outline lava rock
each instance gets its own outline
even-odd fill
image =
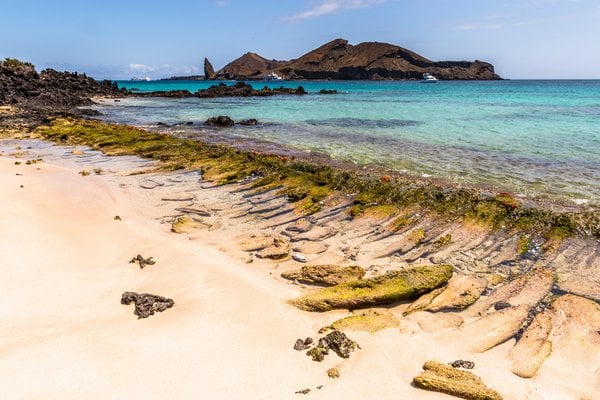
[[[298,351],[309,349],[313,342],[313,338],[307,337],[305,340],[299,339],[295,342],[294,349]]]
[[[475,363],[471,361],[461,360],[457,360],[449,364],[454,368],[472,369],[475,367]]]
[[[205,124],[210,126],[229,127],[234,125],[235,123],[230,117],[226,116],[220,116],[216,117],[212,117],[206,120]]]
[[[173,307],[174,301],[171,299],[156,295],[145,293],[140,294],[133,292],[123,292],[121,299],[121,304],[128,305],[133,302],[135,306],[134,314],[138,316],[138,319],[146,318],[158,311],[158,312],[162,312],[169,308]]]

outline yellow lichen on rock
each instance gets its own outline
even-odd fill
[[[332,329],[341,331],[346,330],[364,331],[372,333],[388,328],[394,328],[399,327],[400,324],[390,311],[379,309],[380,310],[369,309],[357,312],[353,315],[340,319],[334,322],[325,329]]]
[[[457,369],[445,364],[434,361],[427,361],[423,366],[424,371],[414,378],[413,383],[418,387],[427,390],[444,393],[469,400],[503,400],[502,396],[496,391],[487,387],[479,377],[471,372]]]
[[[446,283],[452,275],[453,267],[449,265],[433,265],[416,267],[390,272],[378,277],[347,282],[335,286],[314,291],[302,297],[291,301],[292,304],[301,309],[309,311],[326,311],[334,309],[352,309],[372,306],[380,304],[388,304],[398,301],[414,298],[430,291]]]

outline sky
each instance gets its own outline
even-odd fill
[[[483,60],[493,64],[497,73],[507,79],[600,79],[600,0],[289,0],[267,1],[233,0],[104,0],[100,1],[50,0],[0,0],[0,58],[16,58],[34,63],[38,70],[50,67],[60,70],[79,71],[100,79],[128,79],[134,76],[156,78],[203,73],[203,59],[207,56],[216,70],[250,50],[267,58],[284,60],[297,57],[335,38],[345,38],[352,44],[368,41],[392,43],[414,51],[432,60]]]

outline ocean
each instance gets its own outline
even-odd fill
[[[254,98],[182,99],[154,98],[128,98],[95,106],[104,120],[154,129],[159,123],[171,125],[189,121],[195,123],[181,128],[199,137],[209,134],[237,140],[255,140],[273,143],[301,151],[322,152],[334,158],[361,164],[372,164],[421,176],[447,179],[459,185],[477,185],[522,196],[592,206],[600,206],[600,80],[507,80],[503,81],[441,81],[432,85],[409,81],[314,81],[248,82],[256,88],[266,86],[304,87],[309,93],[303,96],[279,96]],[[187,89],[193,92],[216,83],[200,81],[118,81],[119,86],[142,91]],[[225,114],[236,120],[256,118],[260,125],[217,130],[203,125],[206,118]],[[322,88],[338,90],[338,94],[326,95],[317,93]]]

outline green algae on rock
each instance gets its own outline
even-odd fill
[[[321,329],[320,331],[333,330],[345,331],[346,329],[358,331],[364,331],[372,333],[388,328],[397,328],[400,324],[398,320],[394,317],[392,313],[386,310],[380,310],[368,309],[355,313],[355,314],[335,321],[330,325]]]
[[[282,186],[282,191],[295,206],[298,212],[308,214],[318,212],[326,198],[335,193],[356,193],[354,214],[366,213],[372,207],[389,206],[390,215],[402,213],[387,227],[393,231],[414,225],[421,216],[429,212],[450,218],[463,218],[468,221],[494,229],[515,230],[526,233],[534,233],[550,242],[549,251],[556,249],[565,238],[576,235],[600,237],[600,213],[594,210],[587,212],[559,212],[533,207],[526,207],[506,194],[491,196],[474,189],[454,188],[400,175],[384,180],[370,173],[286,157],[241,150],[222,145],[215,145],[153,132],[127,126],[103,123],[98,121],[57,118],[50,125],[38,127],[34,133],[40,137],[64,144],[87,145],[111,155],[131,154],[160,161],[158,168],[165,170],[190,169],[202,169],[204,179],[210,179],[219,184],[234,183],[251,176],[256,177],[254,188]],[[401,214],[410,210],[416,214]]]
[[[304,266],[300,269],[282,273],[281,276],[286,279],[311,284],[318,284],[332,286],[348,281],[360,279],[365,275],[365,271],[362,267],[356,266],[341,266],[328,264],[326,265],[314,265]]]
[[[297,299],[290,301],[293,305],[303,310],[312,311],[328,311],[334,309],[351,309],[367,307],[383,304],[388,304],[399,301],[413,298],[430,291],[446,283],[452,275],[453,267],[449,265],[435,265],[431,266],[420,266],[396,271],[392,271],[378,277],[347,282],[328,288],[317,290]]]
[[[424,371],[414,378],[413,383],[418,387],[427,390],[444,393],[469,400],[503,400],[502,396],[494,390],[487,387],[480,378],[471,372],[457,369],[445,364],[434,361],[427,361],[423,366]]]

